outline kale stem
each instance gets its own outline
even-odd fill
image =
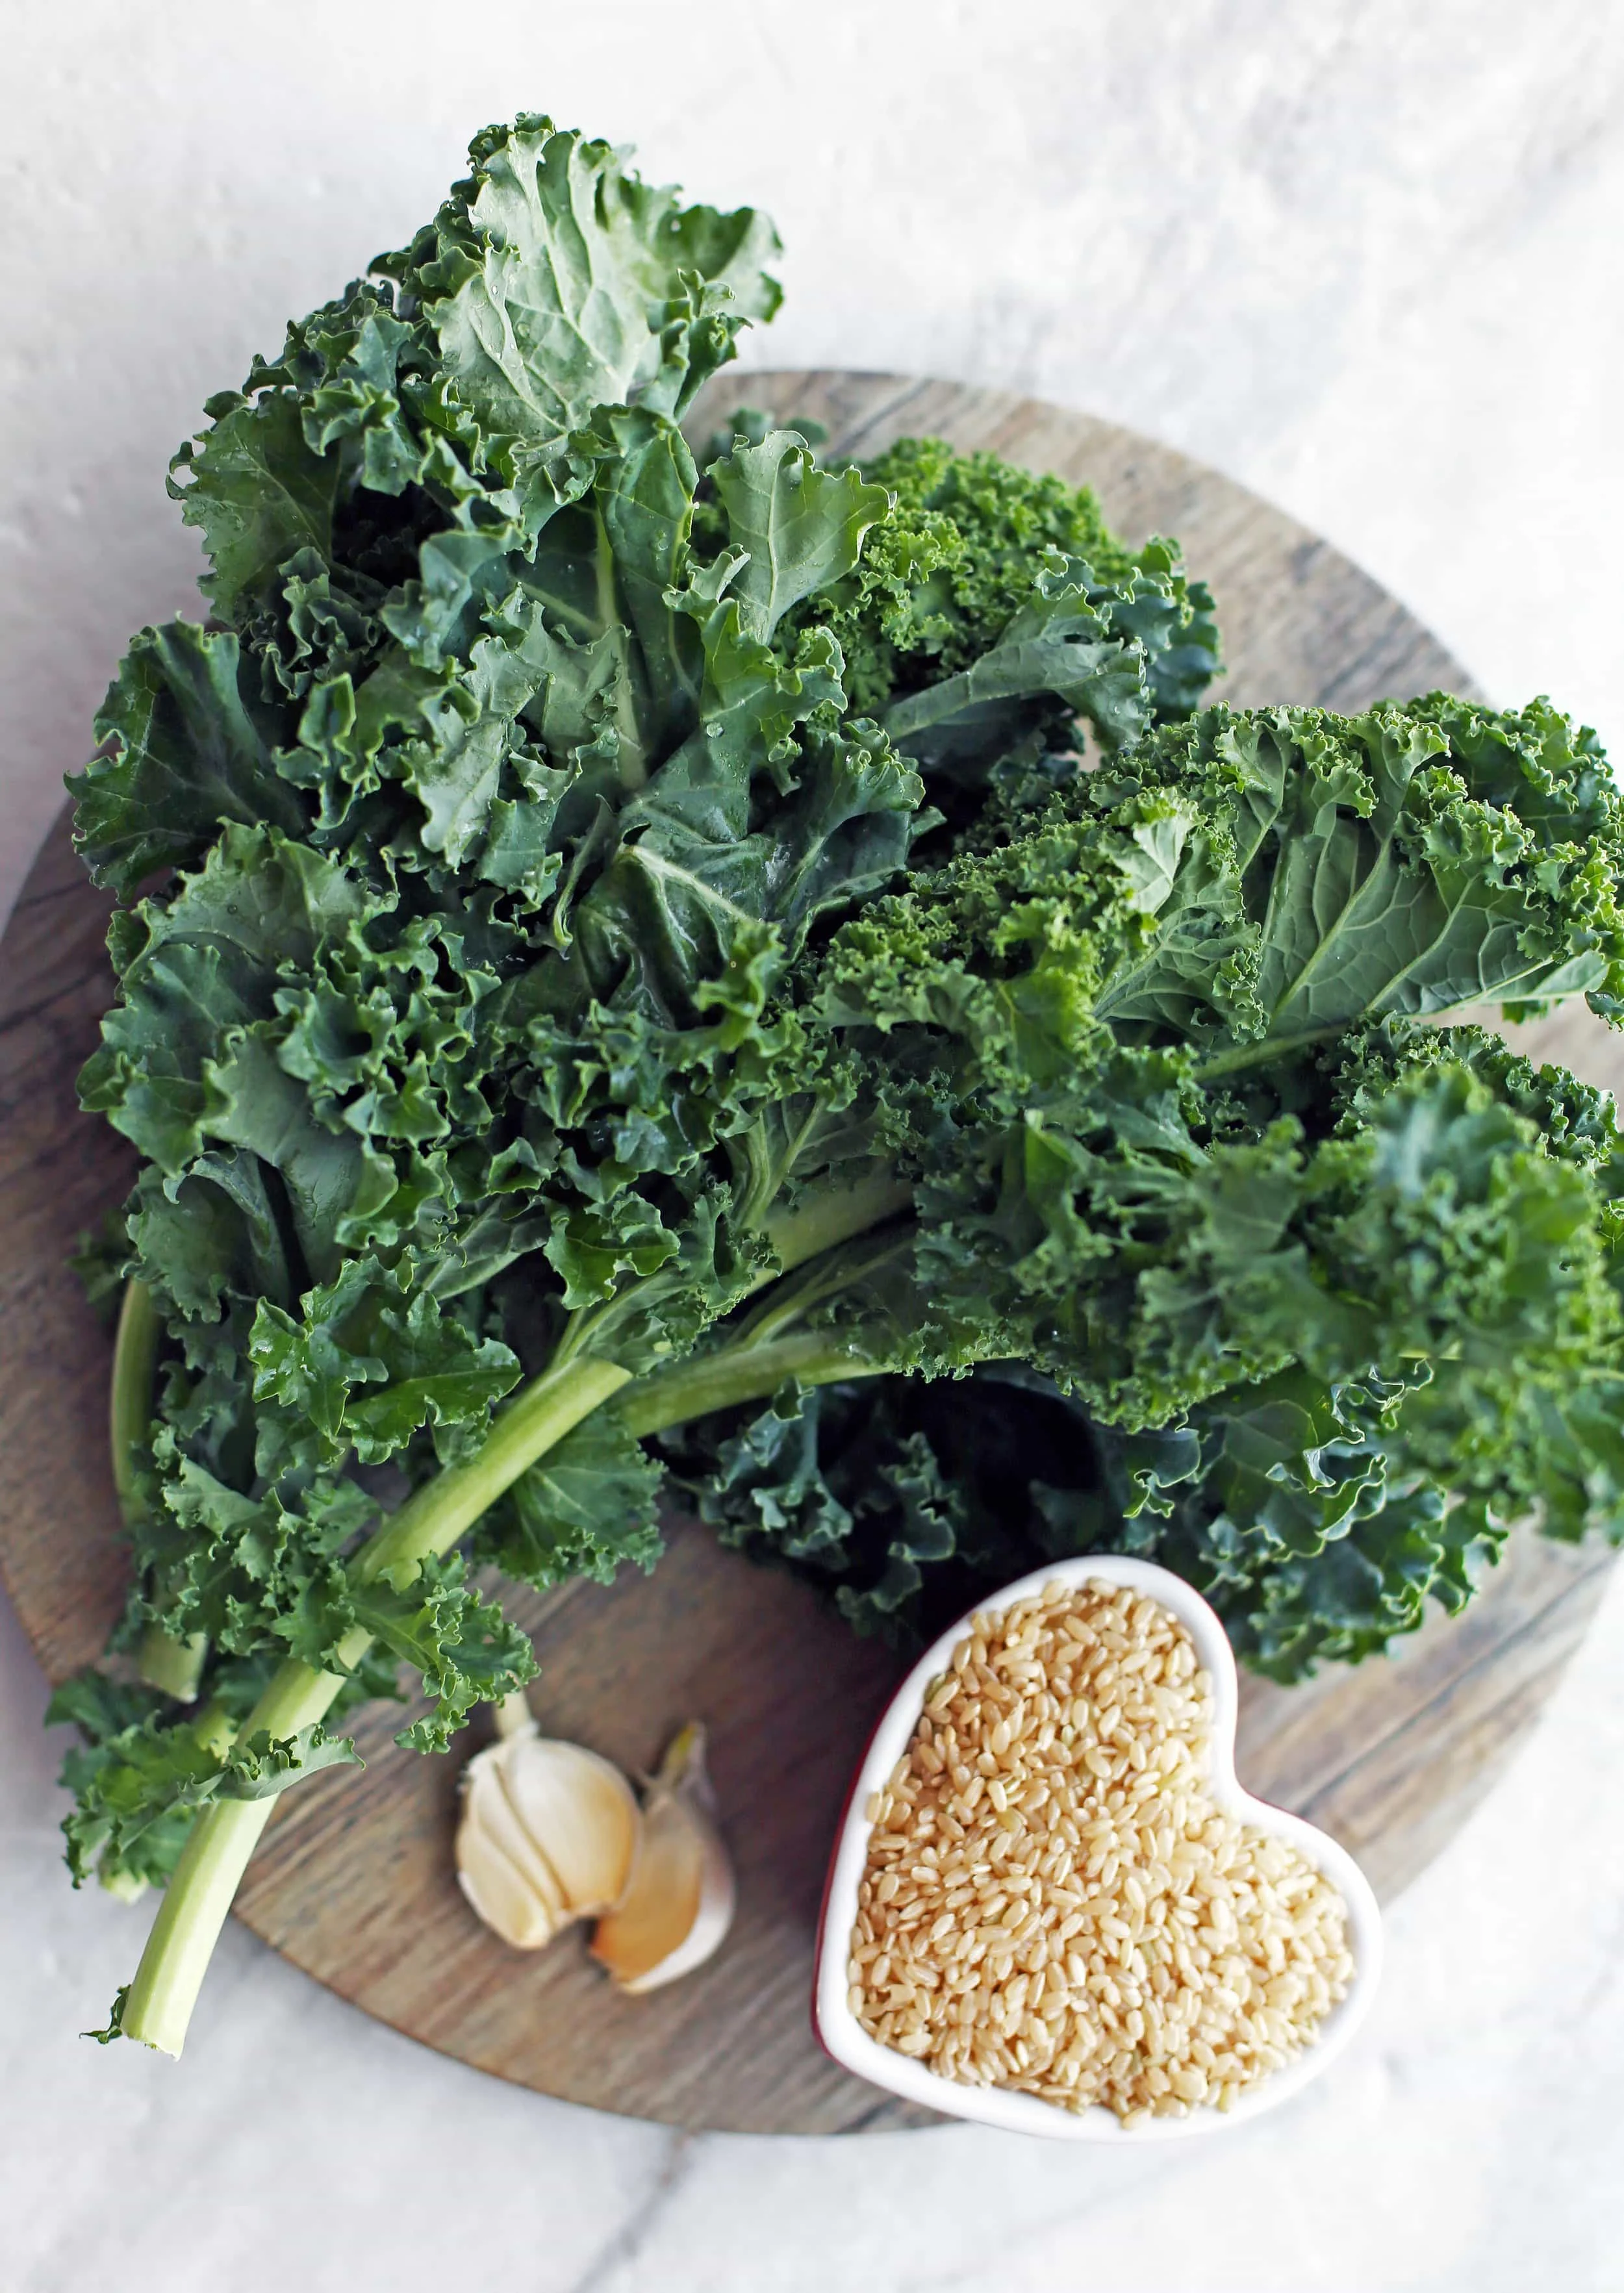
[[[915,1246],[917,1229],[912,1220],[857,1236],[805,1262],[797,1273],[784,1273],[738,1322],[725,1327],[725,1341],[730,1350],[761,1345],[785,1334],[816,1306],[841,1292],[849,1292],[887,1265],[906,1257]]]
[[[481,1448],[466,1463],[444,1469],[408,1499],[356,1555],[352,1568],[361,1583],[370,1583],[395,1571],[413,1574],[423,1559],[449,1552],[504,1490],[534,1461],[604,1401],[630,1381],[630,1373],[611,1361],[588,1357],[545,1373],[527,1384],[496,1418]]]
[[[199,1632],[177,1639],[155,1622],[149,1625],[142,1637],[136,1663],[141,1679],[176,1701],[185,1704],[196,1701],[207,1654],[208,1635]]]
[[[637,724],[631,680],[623,675],[617,682],[617,695],[612,714],[619,738],[618,766],[621,787],[628,795],[645,786],[648,774],[642,734]],[[598,628],[605,632],[613,629],[624,620],[617,597],[613,556],[601,508],[595,508],[595,593]]]
[[[779,1260],[781,1271],[787,1271],[881,1224],[911,1206],[913,1183],[900,1178],[889,1164],[875,1162],[854,1179],[826,1181],[808,1188],[794,1208],[776,1212],[762,1220],[762,1231]]]
[[[874,1331],[872,1352],[861,1333],[819,1329],[700,1356],[635,1381],[617,1398],[613,1408],[632,1432],[640,1438],[738,1403],[767,1398],[790,1377],[809,1386],[884,1373],[892,1365],[886,1357],[884,1333]]]
[[[359,1580],[370,1583],[389,1571],[414,1575],[424,1559],[449,1552],[500,1491],[595,1408],[629,1381],[628,1372],[611,1363],[587,1359],[537,1378],[497,1420],[481,1452],[464,1465],[449,1468],[415,1494],[360,1551],[352,1565]],[[193,2006],[222,1925],[274,1802],[217,1801],[199,1817],[164,1898],[119,2020],[124,2034],[174,2056],[181,2053]],[[282,1665],[241,1727],[245,1742],[262,1733],[282,1742],[324,1718],[352,1670],[371,1645],[371,1634],[356,1626],[334,1651],[341,1670],[321,1671],[293,1659]]]
[[[1194,1071],[1196,1082],[1203,1083],[1225,1075],[1271,1065],[1311,1046],[1346,1033],[1348,1022],[1340,1023],[1282,1037],[1268,1036],[1241,1044],[1202,1061]]]
[[[148,1443],[151,1429],[154,1376],[162,1325],[148,1284],[134,1277],[126,1283],[114,1346],[110,1406],[110,1434],[112,1473],[119,1506],[127,1523],[134,1520],[142,1511],[135,1465],[135,1453]]]

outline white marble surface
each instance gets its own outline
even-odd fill
[[[711,199],[768,204],[785,231],[788,308],[753,359],[914,368],[1038,391],[1160,433],[1243,478],[1335,538],[1419,609],[1497,696],[1547,690],[1624,746],[1616,544],[1624,503],[1616,411],[1624,338],[1617,243],[1624,198],[1624,16],[1615,0],[1031,0],[1018,7],[866,0],[428,7],[418,0],[236,0],[231,8],[4,0],[0,282],[0,908],[20,879],[125,636],[187,603],[196,562],[161,475],[206,394],[432,208],[475,126],[527,103],[641,146],[648,169]],[[1299,2106],[1209,2149],[1116,2159],[960,2130],[830,2143],[688,2139],[541,2103],[436,2059],[364,2021],[232,1930],[183,2065],[77,2041],[134,1957],[142,1915],[65,1891],[39,1676],[10,1615],[0,1617],[0,2285],[8,2293],[260,2293],[475,2283],[526,2293],[1018,2293],[1084,2282],[1160,2293],[1579,2293],[1623,2287],[1624,1581],[1545,1722],[1489,1805],[1395,1912],[1386,1994],[1356,2053]]]

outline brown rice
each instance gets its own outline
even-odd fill
[[[1288,1843],[1247,1827],[1213,1803],[1205,1783],[1212,1689],[1185,1626],[1149,1597],[1095,1581],[1076,1590],[1057,1584],[1000,1613],[977,1615],[931,1690],[908,1750],[868,1808],[872,1831],[849,1968],[850,2009],[870,2036],[956,2082],[1017,2088],[1071,2110],[1104,2103],[1127,2123],[1206,2103],[1227,2110],[1243,2089],[1311,2044],[1352,1976],[1345,1908],[1337,1890]]]

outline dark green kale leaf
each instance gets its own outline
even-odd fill
[[[1010,1351],[1082,1384],[1106,1414],[1154,1423],[1238,1373],[1255,1379],[1306,1345],[1357,1373],[1377,1329],[1429,1351],[1433,1331],[1398,1334],[1420,1302],[1391,1288],[1382,1263],[1401,1223],[1429,1213],[1400,1207],[1437,1134],[1492,1187],[1514,1186],[1526,1219],[1563,1221],[1563,1188],[1510,1114],[1480,1115],[1471,1092],[1439,1110],[1421,1086],[1357,1140],[1329,1138],[1314,1053],[1385,1014],[1438,1019],[1490,993],[1532,1000],[1587,986],[1614,993],[1624,942],[1612,890],[1624,846],[1618,798],[1598,791],[1584,745],[1541,749],[1542,780],[1505,778],[1508,799],[1530,788],[1539,828],[1475,792],[1485,743],[1498,772],[1527,730],[1514,716],[1452,750],[1433,702],[1347,721],[1309,711],[1207,715],[1151,738],[1124,773],[1089,778],[1031,833],[999,851],[962,858],[842,926],[807,982],[817,1017],[884,1077],[874,1085],[893,1146],[920,1172],[921,1276],[946,1363]],[[1345,1295],[1362,1202],[1377,1200],[1368,1244],[1359,1243],[1360,1303]],[[1466,1141],[1483,1124],[1496,1143],[1477,1157]]]
[[[88,1668],[75,1674],[54,1689],[45,1709],[45,1725],[72,1724],[81,1738],[65,1753],[59,1779],[77,1803],[64,1824],[68,1862],[76,1887],[97,1872],[109,1891],[133,1895],[150,1884],[162,1884],[173,1870],[191,1827],[191,1809],[153,1805],[141,1833],[126,1841],[123,1853],[102,1853],[113,1836],[110,1819],[98,1843],[92,1828],[102,1824],[102,1778],[118,1762],[118,1746],[159,1720],[167,1700],[156,1688],[123,1682]]]
[[[1489,999],[1530,1013],[1573,993],[1617,995],[1621,804],[1589,733],[1576,732],[1544,703],[1501,713],[1433,694],[1401,710],[1388,706],[1345,721],[1311,711],[1205,712],[1188,727],[1163,733],[1133,760],[1133,782],[1192,806],[1218,879],[1239,892],[1245,989],[1256,1001],[1249,1035],[1273,1042],[1336,1033],[1362,1014],[1429,1017]],[[1177,910],[1181,929],[1161,928],[1143,963],[1123,970],[1105,1009],[1116,1025],[1187,1023],[1199,1042],[1209,1026],[1199,976],[1213,950],[1215,890],[1183,868],[1195,898]]]
[[[474,461],[514,488],[524,518],[539,527],[551,507],[581,490],[570,441],[599,408],[641,402],[669,417],[680,414],[706,377],[731,355],[741,326],[774,314],[780,291],[760,266],[779,247],[775,232],[761,215],[680,207],[673,191],[642,185],[608,144],[556,131],[544,117],[523,114],[511,129],[489,129],[470,146],[474,171],[409,248],[378,266],[399,281],[406,304],[423,309],[439,352],[436,414],[471,445]]]
[[[1132,746],[1149,728],[1152,713],[1143,648],[1114,634],[1112,602],[1099,611],[1092,601],[1092,571],[1083,561],[1064,560],[1038,573],[1035,595],[1015,612],[992,644],[967,668],[888,705],[882,721],[897,743],[936,772],[985,774],[987,758],[1005,757],[1044,721],[1033,704],[1058,703],[1067,717],[1084,717],[1108,751]]]
[[[1213,1593],[1249,1661],[1289,1678],[1322,1656],[1360,1657],[1419,1622],[1426,1596],[1458,1606],[1516,1517],[1536,1511],[1560,1535],[1624,1528],[1614,1398],[1624,1365],[1620,1144],[1608,1102],[1555,1072],[1539,1074],[1477,1029],[1427,1026],[1490,990],[1532,1001],[1586,985],[1611,1000],[1620,976],[1620,811],[1587,741],[1540,709],[1502,717],[1433,700],[1349,721],[1310,712],[1208,713],[1081,785],[1011,845],[963,856],[848,922],[796,973],[812,1032],[829,1027],[867,1074],[873,1131],[914,1175],[912,1266],[892,1258],[882,1306],[896,1362],[937,1375],[980,1365],[955,1417],[922,1422],[922,1390],[882,1379],[819,1404],[789,1391],[767,1413],[689,1432],[685,1471],[710,1515],[842,1580],[849,1607],[901,1586],[900,1614],[922,1616],[920,1574],[958,1599],[1053,1552],[1122,1547],[1155,1553]],[[864,1521],[904,1458],[933,1477],[941,1546],[865,1536]],[[1021,1429],[1003,1498],[979,1471],[1006,1416]],[[873,1284],[821,1313],[875,1326]],[[991,1519],[994,1565],[978,1580],[972,1525]],[[1052,1422],[1049,1463],[1027,1421],[1035,1392]],[[822,1409],[835,1413],[836,1444],[819,1441]]]
[[[1091,1542],[1099,1544],[1106,1528],[1095,1445],[1081,1410],[1050,1384],[1002,1365],[986,1366],[967,1381],[881,1377],[806,1390],[792,1378],[762,1410],[751,1406],[697,1421],[662,1437],[675,1488],[728,1544],[759,1558],[781,1560],[827,1592],[855,1627],[908,1647],[942,1629],[993,1588],[1040,1564],[1046,1554],[1029,1488],[1048,1475],[1096,1495]]]

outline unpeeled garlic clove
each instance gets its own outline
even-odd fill
[[[498,1711],[499,1741],[469,1762],[456,1850],[459,1884],[475,1913],[516,1948],[538,1949],[573,1919],[594,1916],[619,1900],[633,1873],[642,1822],[635,1795],[618,1768],[581,1746],[540,1737],[521,1698],[513,1698]]]
[[[558,1879],[570,1917],[591,1916],[605,1909],[621,1897],[632,1873],[639,1843],[640,1818],[636,1797],[627,1779],[611,1762],[581,1746],[539,1737],[514,1739],[503,1747],[502,1785],[519,1824],[545,1857]]]
[[[645,1799],[641,1848],[624,1895],[598,1923],[589,1949],[623,1991],[640,1996],[695,1969],[718,1949],[731,1924],[736,1895],[731,1863],[714,1819],[714,1801],[704,1766],[704,1728],[696,1722],[683,1730],[669,1749]]]
[[[459,1884],[476,1915],[516,1949],[538,1949],[551,1940],[571,1916],[557,1875],[517,1819],[502,1783],[502,1765],[509,1746],[499,1743],[472,1759],[465,1773],[461,1816],[455,1847]]]

